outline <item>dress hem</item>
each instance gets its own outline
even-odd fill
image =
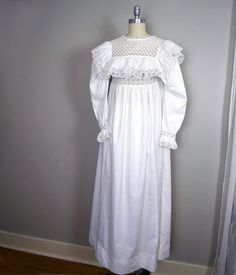
[[[111,256],[108,256],[106,252],[99,242],[95,242],[90,236],[89,241],[90,245],[94,248],[95,252],[95,256],[99,263],[104,267],[116,274],[124,274],[131,273],[141,268],[144,268],[150,272],[155,272],[157,269],[158,260],[163,260],[167,258],[169,258],[169,249],[159,251],[158,256],[156,255],[145,252],[140,252],[138,255],[126,260],[122,260],[111,258]]]

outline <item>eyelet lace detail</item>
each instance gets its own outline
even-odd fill
[[[165,79],[166,80],[167,80],[167,76],[162,74],[162,73],[160,70],[160,69],[139,70],[131,68],[126,68],[126,70],[113,69],[111,73],[111,75],[115,78],[129,78],[133,77],[134,78],[141,79],[155,77],[157,76]]]

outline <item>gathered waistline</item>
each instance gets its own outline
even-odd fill
[[[138,85],[150,84],[155,82],[158,81],[158,77],[156,76],[152,77],[146,78],[137,78],[133,77],[125,78],[114,77],[112,78],[112,82],[117,83],[123,84]]]

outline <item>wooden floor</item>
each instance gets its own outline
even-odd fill
[[[106,269],[94,266],[72,262],[67,261],[48,257],[14,250],[3,248],[0,247],[0,275],[13,275],[43,274],[67,274],[90,275],[104,275],[109,274],[113,275],[115,274]]]

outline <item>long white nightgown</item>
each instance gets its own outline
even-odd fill
[[[91,76],[89,85],[93,109],[101,130],[97,137],[99,148],[92,207],[89,237],[89,242],[95,250],[95,255],[100,264],[116,274],[128,274],[142,267],[154,273],[157,268],[157,260],[162,260],[170,257],[171,207],[171,168],[170,149],[177,149],[176,134],[182,124],[185,114],[187,98],[180,65],[184,58],[181,47],[170,40],[165,40],[153,35],[143,38],[131,38],[124,35],[110,41],[106,41],[93,49],[92,54]]]

